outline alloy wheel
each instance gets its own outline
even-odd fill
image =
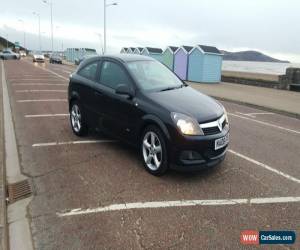
[[[75,132],[79,133],[82,126],[81,123],[81,115],[80,110],[77,104],[75,104],[72,106],[71,113],[71,120],[72,126]]]
[[[161,165],[162,161],[162,148],[161,143],[156,133],[152,131],[148,131],[145,135],[143,139],[143,157],[146,164],[149,169],[153,171],[157,170]]]

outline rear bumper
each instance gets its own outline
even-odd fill
[[[183,136],[174,142],[170,142],[170,149],[169,153],[170,163],[170,168],[182,171],[194,171],[203,169],[213,167],[221,163],[225,158],[226,153],[228,145],[220,149],[215,150],[215,140],[223,137],[229,133],[229,128],[227,125],[222,132],[214,135],[204,136]]]

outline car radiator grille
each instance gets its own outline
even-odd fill
[[[212,135],[217,134],[221,132],[219,128],[217,127],[219,126],[216,126],[212,127],[202,128],[204,135]],[[222,124],[222,131],[226,125],[226,121],[224,120]]]

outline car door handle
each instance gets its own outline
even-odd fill
[[[103,96],[103,93],[98,91],[94,91],[94,94],[98,96]]]

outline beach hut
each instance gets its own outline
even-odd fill
[[[174,55],[174,70],[175,74],[183,80],[186,80],[187,78],[188,67],[189,53],[193,48],[194,47],[188,46],[182,46],[178,48]]]
[[[127,53],[128,49],[127,47],[123,47],[120,52],[121,53]]]
[[[143,50],[143,48],[141,47],[137,47],[136,49],[135,47],[134,54],[141,54]]]
[[[149,56],[161,62],[162,60],[162,51],[163,53],[162,49],[159,48],[145,47],[142,52],[142,55]]]
[[[215,83],[220,82],[221,78],[222,62],[222,57],[223,55],[216,47],[203,45],[197,45],[190,51],[188,69],[188,80],[198,82]]]
[[[129,47],[127,51],[128,54],[133,54],[135,49],[137,48],[134,47]]]
[[[169,69],[173,70],[174,66],[174,55],[178,48],[179,47],[172,46],[168,46],[162,54],[162,61]]]

